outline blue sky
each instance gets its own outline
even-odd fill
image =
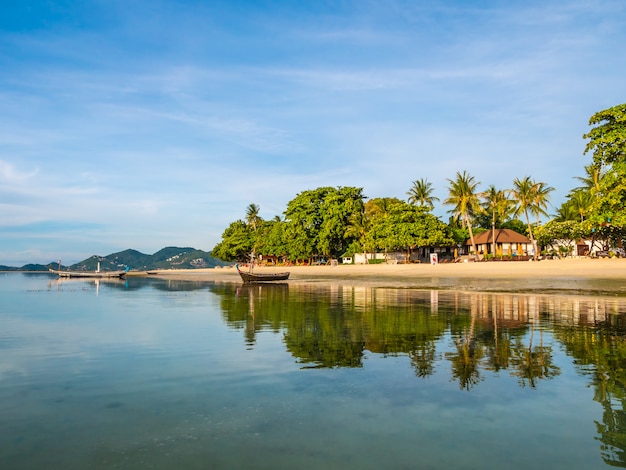
[[[556,188],[551,201],[557,208],[591,159],[583,154],[591,114],[626,101],[626,3],[621,0],[463,1],[338,0],[334,1],[10,1],[0,16],[0,264],[19,266],[28,262],[76,262],[94,254],[104,255],[130,248],[149,254],[170,245],[212,250],[229,223],[244,217],[247,205],[258,204],[265,219],[282,214],[288,201],[303,191],[323,186],[358,186],[367,197],[406,197],[413,180],[427,177],[442,201],[447,195],[448,178],[465,169],[486,187],[510,188],[514,178],[529,175]],[[447,207],[437,206],[434,212],[447,221]]]

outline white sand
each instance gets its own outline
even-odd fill
[[[364,265],[255,267],[254,272],[263,273],[272,273],[286,271],[291,273],[290,282],[329,282],[347,284],[360,284],[385,287],[455,288],[477,290],[514,291],[545,291],[592,292],[626,294],[626,259],[603,259],[573,258],[573,259],[530,261],[462,263],[442,264],[388,264]],[[225,268],[159,271],[157,276],[171,278],[195,280],[219,280],[239,283],[239,277],[234,267]]]

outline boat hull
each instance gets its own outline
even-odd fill
[[[67,271],[62,271],[50,270],[51,272],[56,274],[62,278],[95,278],[93,279],[102,278],[121,278],[126,275],[126,271],[97,272],[93,272]]]
[[[237,270],[244,283],[251,283],[266,282],[281,281],[286,280],[290,277],[290,272],[273,273],[258,273],[244,272],[240,270],[237,265]]]

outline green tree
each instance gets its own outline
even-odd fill
[[[259,205],[254,204],[250,204],[246,209],[246,223],[252,227],[256,232],[257,227],[262,221],[259,215],[260,209]]]
[[[539,243],[543,246],[553,245],[558,240],[562,246],[568,247],[565,253],[570,253],[575,245],[577,240],[585,236],[586,233],[581,223],[576,220],[565,220],[561,221],[554,219],[537,229],[536,238]]]
[[[449,245],[454,242],[452,235],[448,227],[424,207],[413,206],[403,201],[399,201],[389,206],[386,213],[379,213],[372,218],[370,231],[367,236],[367,245],[387,251],[392,250],[406,250],[408,259],[410,257],[410,250],[416,247],[425,247]]]
[[[432,209],[435,201],[439,201],[439,199],[433,195],[434,190],[431,183],[426,179],[422,178],[413,182],[413,185],[407,193],[409,195],[408,202],[413,205],[422,206]]]
[[[363,210],[352,213],[348,219],[348,225],[346,229],[346,238],[352,239],[356,242],[363,253],[367,254],[368,248],[366,238],[370,228],[370,220],[366,213],[365,208]],[[367,255],[364,260],[367,264]]]
[[[593,152],[593,163],[601,168],[615,163],[624,162],[626,159],[626,103],[624,103],[607,109],[594,114],[589,121],[590,126],[596,126],[582,137],[589,140],[585,149],[585,154],[589,152]]]
[[[255,240],[254,234],[250,226],[241,220],[237,220],[229,225],[222,234],[222,240],[213,248],[212,252],[213,256],[225,261],[234,261],[245,262],[249,259],[249,255],[253,248]]]
[[[289,202],[285,214],[285,227],[286,253],[293,259],[306,259],[321,255],[333,257],[341,256],[355,238],[346,235],[349,224],[349,219],[354,213],[363,211],[364,206],[362,188],[346,187],[323,187],[302,192]]]
[[[603,175],[599,165],[595,165],[591,164],[584,167],[586,176],[580,177],[573,177],[584,184],[579,187],[573,189],[571,193],[576,192],[580,190],[589,192],[594,197],[598,196],[600,193],[601,182]]]
[[[480,183],[476,181],[474,177],[464,171],[457,173],[455,180],[448,179],[449,185],[449,196],[443,203],[455,207],[450,211],[456,219],[461,219],[464,226],[468,229],[473,253],[477,253],[472,228],[472,217],[481,211],[480,200],[477,192],[477,188]]]
[[[492,254],[496,255],[496,248],[495,231],[497,224],[505,219],[512,213],[513,201],[508,196],[508,190],[498,190],[494,185],[490,185],[486,191],[480,194],[483,210],[491,216],[492,242]]]
[[[592,164],[601,176],[597,184],[598,196],[594,202],[592,220],[598,227],[608,223],[622,231],[626,224],[626,181],[626,103],[606,109],[595,114],[589,120],[589,126],[595,126],[582,138],[589,139],[585,149],[585,154],[591,152],[593,156]]]
[[[572,193],[569,198],[569,202],[571,206],[573,212],[577,213],[577,217],[581,222],[585,220],[591,213],[594,200],[594,197],[591,192],[587,191],[580,191],[580,190]]]
[[[340,187],[329,192],[323,203],[321,208],[322,222],[318,236],[317,248],[320,253],[327,257],[336,258],[342,255],[348,247],[358,236],[351,235],[348,229],[351,217],[355,214],[364,213],[364,206],[362,188],[350,187]]]
[[[540,215],[547,215],[546,209],[549,199],[549,193],[555,189],[542,182],[534,182],[528,175],[522,179],[516,178],[513,182],[513,189],[510,191],[517,204],[515,214],[524,214],[528,228],[528,232],[534,251],[534,259],[536,260],[538,256],[537,244],[535,240],[530,220],[530,214],[536,215],[538,221]]]
[[[286,251],[290,259],[294,260],[310,258],[317,254],[317,247],[318,237],[323,219],[322,218],[322,204],[328,193],[334,189],[331,187],[322,187],[314,190],[308,190],[300,193],[288,203],[285,213],[285,221]]]
[[[257,230],[256,235],[256,245],[258,253],[262,255],[271,255],[279,257],[286,255],[285,246],[285,225],[277,216],[275,219],[268,221],[263,221]]]

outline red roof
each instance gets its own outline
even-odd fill
[[[530,239],[524,235],[509,229],[495,229],[495,239],[496,243],[530,243]],[[492,230],[488,230],[475,236],[474,241],[476,245],[492,244]],[[466,245],[471,245],[471,239],[467,239]]]

